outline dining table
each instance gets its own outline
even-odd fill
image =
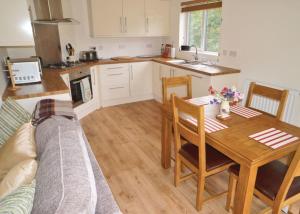
[[[290,124],[281,121],[267,114],[260,114],[251,118],[247,118],[238,114],[231,112],[229,118],[224,120],[219,120],[215,117],[219,114],[220,107],[215,104],[210,104],[209,100],[213,97],[210,96],[206,96],[204,97],[194,98],[188,101],[194,104],[204,105],[205,117],[214,119],[228,127],[224,129],[214,132],[205,134],[206,138],[206,143],[213,147],[230,158],[235,162],[240,165],[240,169],[233,208],[233,213],[240,214],[246,214],[250,213],[252,200],[255,186],[257,171],[259,167],[273,161],[289,155],[293,155],[297,148],[300,144],[300,128]],[[166,108],[162,107],[162,122],[163,120],[162,130],[161,147],[162,145],[161,156],[161,163],[163,168],[167,169],[171,167],[172,126],[173,114]],[[285,132],[299,138],[299,139],[295,141],[275,149],[265,145],[249,137],[249,136],[272,128]]]

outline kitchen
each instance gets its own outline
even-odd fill
[[[45,99],[52,99],[72,102],[72,107],[84,130],[117,202],[123,212],[140,213],[146,209],[154,212],[195,213],[222,213],[228,213],[231,208],[237,213],[256,213],[268,207],[257,198],[252,196],[254,181],[248,178],[255,177],[257,169],[269,161],[295,151],[294,144],[278,150],[264,147],[253,140],[250,135],[264,134],[259,132],[268,128],[277,135],[280,128],[292,139],[299,140],[300,114],[299,62],[298,58],[300,32],[298,27],[300,3],[296,0],[292,0],[287,4],[282,2],[225,0],[207,1],[197,0],[23,0],[5,0],[5,7],[0,8],[0,21],[1,32],[0,39],[0,94],[2,98],[0,105],[8,98],[12,98],[31,114],[35,109],[36,103]],[[223,103],[216,107],[221,114],[213,116],[220,121],[217,125],[225,128],[213,133],[205,132],[207,143],[242,166],[243,176],[233,175],[232,171],[222,173],[215,178],[208,178],[206,195],[229,190],[227,201],[223,193],[217,194],[217,199],[206,201],[201,207],[196,179],[185,181],[178,187],[177,172],[172,169],[179,164],[172,151],[177,140],[171,136],[179,131],[174,128],[177,115],[166,107],[166,82],[170,79],[179,80],[182,76],[188,87],[176,87],[169,91],[183,97],[187,94],[191,100],[209,95],[217,97],[216,92],[220,91],[221,96],[224,91],[239,92],[241,105],[247,105],[254,82],[263,86],[273,88],[273,93],[283,90],[284,105],[257,97],[254,103],[258,109],[266,108],[268,113],[275,115],[277,111],[281,110],[279,122],[257,112],[256,118],[247,118],[248,112],[244,118],[236,115],[228,102],[227,109],[229,113],[222,118]],[[232,202],[232,187],[237,186],[239,197]],[[289,208],[295,213],[299,211],[299,202]],[[176,107],[176,98],[172,97],[173,103],[172,109]],[[184,172],[188,171],[181,165]],[[216,101],[210,100],[210,104]]]
[[[42,66],[42,84],[35,84],[16,86],[18,90],[11,90],[7,88],[4,94],[4,98],[10,96],[16,98],[28,111],[32,112],[34,108],[34,103],[43,98],[52,98],[66,100],[73,99],[74,109],[80,119],[97,109],[113,105],[150,99],[161,101],[161,78],[165,76],[177,76],[191,74],[195,83],[194,92],[195,96],[200,96],[206,94],[207,88],[214,82],[218,82],[219,86],[226,85],[237,85],[239,70],[219,67],[213,68],[208,65],[198,69],[192,65],[183,66],[183,61],[172,60],[170,51],[166,53],[165,59],[159,57],[163,53],[162,46],[168,39],[170,16],[170,1],[157,1],[158,6],[145,0],[145,5],[139,1],[138,7],[131,7],[136,1],[129,1],[117,7],[118,17],[114,14],[111,18],[110,29],[101,22],[110,15],[106,13],[115,3],[108,4],[105,8],[101,7],[103,3],[96,1],[88,1],[88,5],[80,1],[57,1],[58,5],[44,5],[38,1],[29,3],[29,14],[31,18],[33,27],[33,39],[24,38],[24,42],[31,44],[35,43],[34,47],[21,47],[20,50],[25,50],[24,57],[28,57],[36,54]],[[85,76],[89,80],[85,82],[86,100],[83,96],[80,80],[85,79]],[[61,82],[57,76],[61,76],[67,88]],[[54,14],[51,22],[49,14]],[[146,21],[135,23],[137,19]],[[79,14],[79,8],[85,8]],[[130,11],[134,8],[140,12]],[[22,13],[27,13],[24,7]],[[173,58],[175,58],[175,51],[173,50]],[[49,13],[42,12],[49,10]],[[87,51],[77,51],[82,49]],[[54,78],[58,78],[54,83]],[[147,10],[138,10],[144,8]]]

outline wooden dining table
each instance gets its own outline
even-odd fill
[[[206,133],[206,143],[210,145],[227,156],[240,165],[240,170],[234,203],[234,208],[233,212],[237,214],[245,214],[250,213],[252,199],[254,191],[256,177],[258,168],[263,165],[286,156],[292,155],[300,144],[300,139],[277,149],[273,149],[248,137],[251,135],[271,128],[275,128],[300,138],[300,128],[278,120],[276,118],[266,114],[262,114],[248,119],[232,112],[229,120],[218,120],[223,124],[229,127],[228,128],[212,133]],[[171,164],[172,122],[173,116],[164,106],[162,109],[163,122],[162,131],[162,139],[161,141],[162,147],[161,159],[163,168],[170,168]],[[211,118],[216,118],[219,108],[216,104],[207,104],[205,107],[205,116]],[[200,98],[193,99],[199,101],[209,99],[209,97],[200,97]]]

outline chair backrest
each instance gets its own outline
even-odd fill
[[[198,106],[188,102],[178,97],[174,93],[171,96],[172,101],[173,115],[173,121],[175,140],[175,150],[178,154],[182,144],[181,140],[183,139],[197,146],[199,153],[199,171],[206,171],[206,160],[205,139],[204,116],[204,106]],[[186,118],[192,118],[195,122],[196,126],[191,123],[187,122]]]
[[[278,193],[275,199],[274,206],[278,208],[276,209],[281,209],[284,201],[292,183],[295,178],[300,176],[300,145],[295,153],[291,163],[286,174],[282,184],[281,185]],[[296,196],[298,199],[299,201],[300,199],[300,191]]]
[[[279,104],[276,115],[271,115],[274,116],[278,119],[282,119],[283,113],[286,103],[288,95],[288,91],[286,90],[281,90],[265,86],[259,85],[254,82],[253,81],[250,85],[247,99],[246,103],[246,107],[250,107],[251,108],[252,101],[253,99],[253,95],[260,95],[260,96],[275,100],[279,102]],[[260,110],[258,110],[264,113],[270,114],[264,111]]]
[[[172,88],[174,88],[182,86],[186,86],[186,93],[187,91],[186,97],[182,97],[185,99],[189,99],[192,98],[192,83],[191,76],[187,75],[189,76],[172,77],[168,78],[164,77],[162,79],[162,91],[163,103],[166,104],[171,101],[170,100],[169,98],[170,96],[169,89]],[[178,97],[178,94],[177,95]]]

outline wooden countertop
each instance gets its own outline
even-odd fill
[[[188,70],[199,73],[209,76],[213,76],[224,75],[229,74],[240,73],[240,70],[226,67],[215,65],[205,65],[201,68],[194,68],[191,66],[184,65],[175,63],[174,62],[181,60],[179,59],[175,60],[177,59],[158,58],[154,58],[153,61],[156,62],[182,69]],[[173,64],[172,62],[173,60]]]
[[[240,73],[240,70],[218,66],[206,66],[205,68],[197,69],[178,64],[171,63],[179,59],[175,59],[165,58],[156,57],[154,58],[134,58],[123,60],[113,60],[109,59],[105,60],[100,60],[92,62],[83,63],[77,66],[67,68],[59,69],[44,68],[43,70],[42,83],[24,85],[20,85],[18,89],[14,91],[10,90],[10,87],[7,87],[2,97],[4,101],[7,97],[11,97],[15,99],[23,99],[36,97],[54,95],[59,94],[70,93],[68,88],[60,76],[61,74],[65,74],[73,72],[79,70],[83,68],[99,65],[109,64],[130,63],[137,62],[152,61],[179,68],[189,70],[210,76],[223,75],[235,73]]]
[[[18,89],[14,91],[10,89],[10,86],[7,87],[3,95],[2,99],[4,100],[8,97],[11,97],[15,99],[23,99],[36,97],[53,95],[60,94],[69,93],[69,90],[58,72],[46,71],[44,71],[43,74],[41,83],[22,85],[18,85]]]

